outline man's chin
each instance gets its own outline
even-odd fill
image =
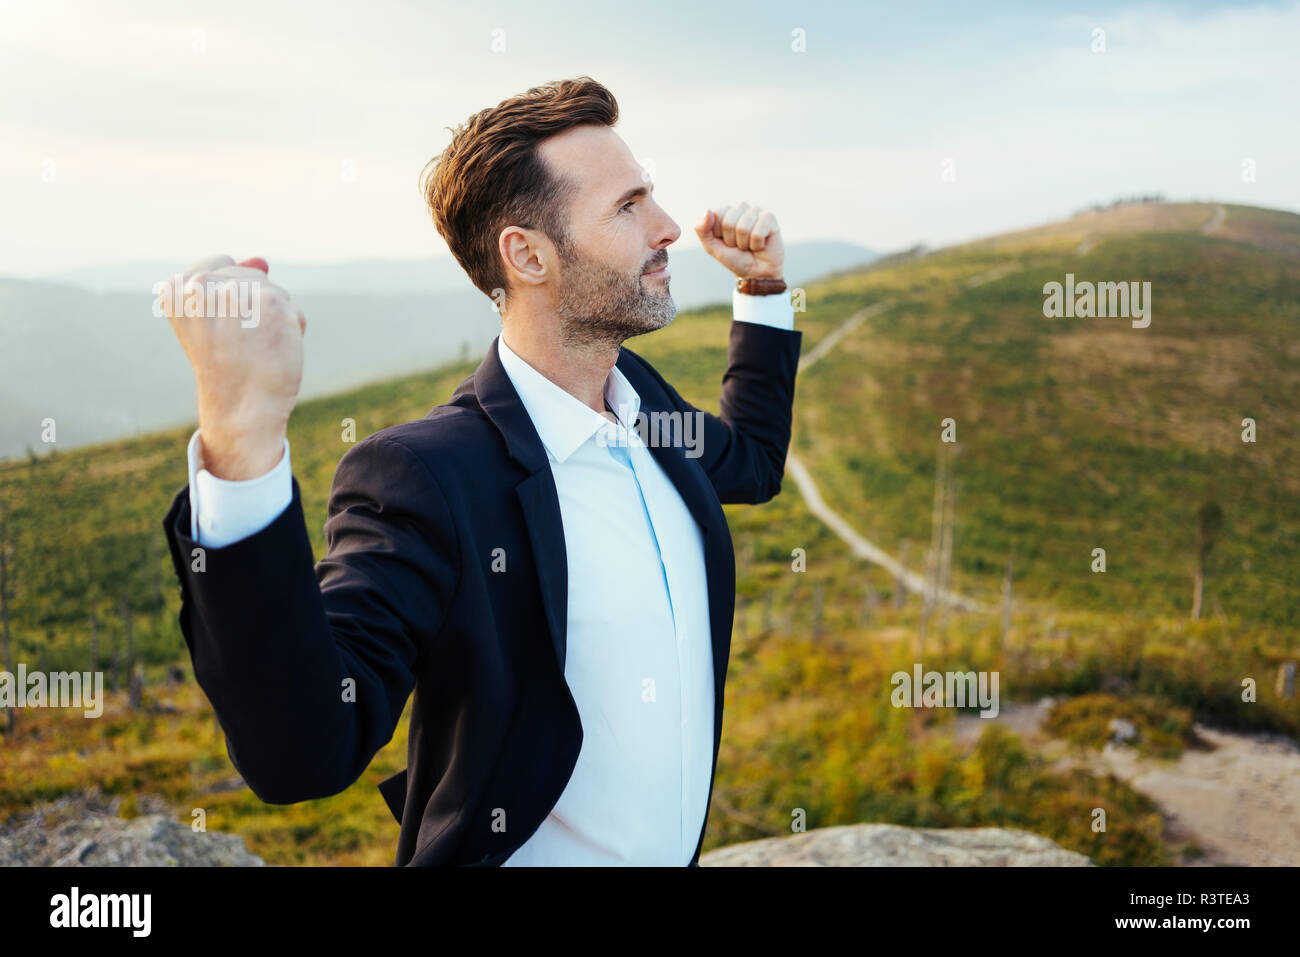
[[[676,311],[671,310],[663,313],[642,314],[633,322],[624,325],[621,331],[623,339],[632,338],[657,331],[669,325],[675,317]]]
[[[649,318],[650,324],[646,331],[652,331],[663,328],[670,324],[675,317],[677,311],[670,297],[668,303],[668,307],[661,312],[656,313]]]

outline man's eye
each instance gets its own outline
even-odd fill
[[[626,210],[633,205],[635,201],[629,201],[620,208],[620,212]]]

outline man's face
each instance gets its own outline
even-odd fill
[[[598,343],[621,344],[625,339],[667,326],[677,312],[669,288],[667,247],[680,237],[680,228],[652,198],[653,186],[620,137],[609,127],[581,126],[538,144],[544,161],[560,175],[570,179],[575,188],[567,213],[569,226],[567,247],[557,247],[562,262],[556,280],[556,306],[567,344]]]

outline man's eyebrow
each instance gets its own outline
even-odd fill
[[[621,206],[629,200],[645,196],[653,192],[654,186],[652,182],[648,188],[644,185],[631,188],[624,192],[612,205],[616,207]]]

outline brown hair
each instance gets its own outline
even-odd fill
[[[500,231],[510,225],[543,231],[563,254],[570,247],[566,207],[575,185],[548,168],[535,149],[539,141],[581,124],[614,126],[618,118],[618,105],[610,90],[588,76],[540,85],[475,114],[454,131],[450,144],[424,167],[420,185],[437,229],[476,287],[491,298],[494,289],[506,288],[506,271],[497,247]]]

